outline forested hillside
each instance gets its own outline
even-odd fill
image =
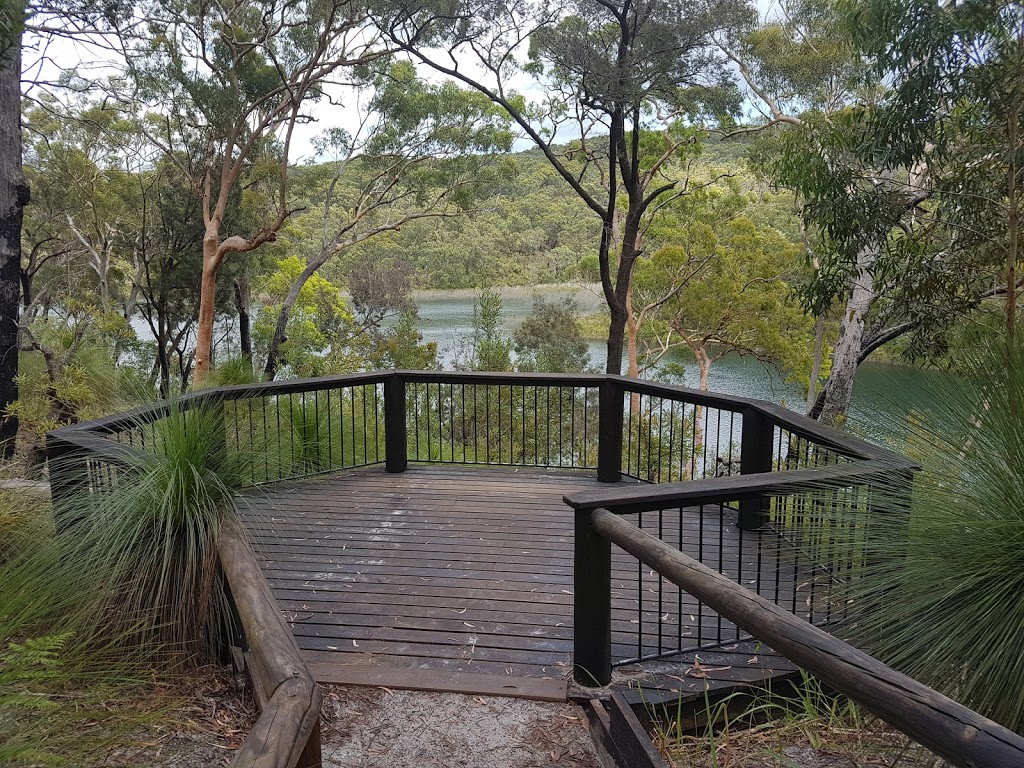
[[[187,390],[206,381],[308,375],[395,365],[435,365],[430,347],[420,343],[412,290],[598,283],[605,310],[585,326],[606,340],[608,372],[651,373],[676,349],[690,350],[703,383],[713,362],[729,351],[755,356],[806,388],[814,417],[840,424],[849,408],[856,366],[879,350],[906,352],[908,359],[953,361],[975,338],[1012,334],[1016,324],[1019,163],[1011,151],[1018,144],[1013,78],[994,64],[1015,59],[1000,48],[987,59],[957,58],[925,74],[932,91],[915,91],[914,51],[899,53],[879,43],[893,19],[868,2],[854,10],[815,0],[786,3],[787,12],[760,18],[742,0],[716,0],[697,12],[567,7],[560,22],[495,6],[495,24],[448,28],[427,7],[269,4],[282,13],[249,17],[240,5],[215,24],[198,7],[151,4],[134,24],[111,8],[33,7],[25,30],[12,15],[12,52],[20,41],[73,40],[79,47],[66,64],[35,58],[39,76],[25,79],[11,216],[19,247],[3,258],[6,327],[18,330],[8,343],[0,400],[8,454],[19,419],[36,447],[43,431],[139,397]],[[993,46],[1006,25],[951,32],[938,21],[933,33]],[[133,381],[134,394],[89,378],[103,371]],[[953,94],[962,107],[947,113],[931,92]]]

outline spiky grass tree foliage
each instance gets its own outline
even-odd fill
[[[80,494],[69,517],[72,528],[63,535],[76,542],[77,557],[107,571],[116,587],[113,602],[107,612],[107,620],[120,630],[134,626],[142,639],[186,660],[202,660],[216,640],[210,633],[224,598],[217,568],[217,537],[223,525],[237,514],[233,495],[250,473],[245,453],[226,449],[223,414],[218,404],[197,406],[185,411],[172,404],[168,416],[147,427],[149,450],[125,457],[110,474],[111,486],[100,493]]]
[[[868,531],[866,565],[851,585],[858,636],[883,660],[1019,732],[1024,732],[1024,359],[1024,344],[999,341],[970,355],[959,374],[948,376],[932,395],[933,404],[912,423],[909,452],[924,468],[915,480],[908,520],[905,482],[896,479],[890,489],[874,492],[873,507],[862,522]]]

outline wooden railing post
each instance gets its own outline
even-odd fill
[[[86,451],[73,443],[62,439],[51,433],[46,435],[45,443],[47,467],[50,487],[52,511],[55,528],[59,534],[73,525],[76,512],[75,497],[88,491],[89,487],[88,465]]]
[[[408,464],[407,409],[405,380],[397,373],[393,373],[384,378],[385,464],[386,471],[392,473],[405,472]]]
[[[599,384],[598,481],[608,483],[619,482],[621,478],[624,389],[620,382],[607,378]]]
[[[772,422],[756,409],[747,407],[743,411],[740,471],[741,475],[771,471],[773,454],[772,450],[774,433]],[[741,529],[752,530],[761,527],[767,519],[768,501],[764,496],[740,500],[739,525]]]
[[[574,587],[573,591],[574,613],[574,679],[581,685],[590,687],[607,685],[611,678],[611,543],[593,528],[591,511],[575,511],[574,560]]]

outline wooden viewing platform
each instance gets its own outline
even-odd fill
[[[572,668],[573,608],[573,512],[561,499],[567,493],[598,487],[591,473],[500,468],[416,466],[401,474],[389,474],[377,467],[272,484],[247,491],[240,504],[258,560],[314,674],[324,682],[367,682],[398,687],[488,689],[480,674],[513,679],[523,695],[546,697],[554,689],[539,683],[547,678],[563,686]],[[642,698],[661,688],[667,696],[787,675],[796,667],[752,643],[740,642],[733,626],[617,548],[612,555],[612,657],[623,659],[657,654],[658,623],[674,632],[679,624],[696,645],[720,646],[663,660],[635,663],[622,668],[616,680]],[[772,532],[741,532],[727,512],[724,526],[716,506],[712,512],[683,511],[682,550],[767,593],[793,593],[796,578],[808,578],[799,564],[782,557],[781,540]],[[661,534],[666,541],[680,541],[678,512],[661,520]],[[767,536],[776,543],[758,547]]]
[[[849,605],[834,600],[832,581],[856,572],[871,519],[874,486],[910,488],[915,465],[902,457],[837,432],[773,404],[618,376],[418,371],[373,372],[215,388],[51,432],[46,441],[57,531],[74,526],[82,499],[114,492],[139,469],[161,461],[166,430],[209,429],[220,461],[241,471],[246,488],[238,498],[253,556],[232,528],[218,554],[236,601],[245,664],[263,710],[237,765],[294,768],[319,764],[318,697],[313,681],[554,698],[570,693],[590,699],[620,689],[631,704],[676,701],[796,674],[795,660],[870,708],[879,704],[901,728],[945,754],[992,765],[991,754],[1024,754],[1024,745],[989,722],[917,687],[814,627],[842,620]],[[959,737],[931,738],[916,726],[924,699],[938,702],[936,723],[975,723]],[[740,632],[732,620],[786,654],[788,661]],[[809,655],[808,642],[826,649]]]

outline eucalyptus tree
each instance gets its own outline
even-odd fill
[[[1002,271],[1000,292],[1005,294],[1006,335],[1012,336],[1015,330],[1019,287],[1020,236],[1024,172],[1024,9],[1019,2],[978,0],[950,3],[859,0],[850,6],[849,29],[855,44],[871,58],[874,72],[890,83],[891,90],[871,121],[878,151],[895,162],[925,165],[933,179],[936,207],[930,218],[946,230],[945,249],[953,251],[972,251],[981,266]]]
[[[981,248],[964,246],[978,219],[956,233],[949,225],[966,211],[977,208],[978,195],[962,194],[950,205],[942,187],[962,187],[965,178],[979,178],[977,171],[948,161],[970,154],[964,142],[950,141],[953,132],[932,130],[933,144],[912,146],[911,138],[925,136],[921,103],[939,104],[949,117],[962,109],[929,84],[923,74],[909,87],[913,95],[907,102],[885,84],[893,82],[893,64],[909,46],[894,27],[882,32],[878,27],[903,17],[906,30],[918,26],[917,12],[943,14],[939,7],[920,2],[908,10],[888,4],[873,17],[860,2],[838,7],[832,0],[804,0],[784,5],[782,14],[746,36],[738,47],[721,46],[738,65],[752,97],[764,107],[763,121],[749,130],[777,129],[763,144],[758,163],[770,178],[797,191],[816,274],[802,290],[805,306],[818,317],[839,305],[839,333],[826,386],[811,407],[811,414],[833,423],[842,419],[849,408],[857,366],[879,347],[901,337],[909,354],[928,354],[945,346],[945,335],[954,322],[996,292],[991,264]],[[946,54],[939,52],[940,38],[924,24],[919,31],[917,58],[929,62],[922,70],[944,69]]]
[[[664,285],[671,285],[681,268],[692,271],[685,290],[675,292],[651,314],[650,320],[655,329],[650,343],[654,357],[659,358],[680,345],[689,349],[697,360],[700,390],[707,390],[712,364],[731,351],[750,356],[776,366],[792,377],[805,378],[810,367],[809,339],[811,323],[793,297],[790,284],[799,274],[801,249],[770,227],[758,226],[742,215],[713,225],[700,220],[690,223],[639,267],[636,278],[638,290],[666,293]]]
[[[328,92],[337,83],[365,76],[365,68],[384,54],[377,37],[366,23],[363,7],[348,0],[268,0],[257,5],[240,0],[175,0],[141,3],[137,15],[124,23],[118,34],[127,68],[129,95],[148,111],[144,125],[149,137],[188,180],[200,204],[203,228],[201,292],[194,377],[200,382],[210,367],[218,273],[227,257],[249,253],[274,240],[293,211],[288,199],[288,174],[295,128],[314,119],[313,106],[331,102]],[[242,190],[255,174],[276,188],[270,202]],[[249,223],[244,232],[225,232],[235,204],[249,207],[241,218]]]
[[[673,158],[693,139],[691,125],[710,115],[719,115],[734,105],[728,71],[720,54],[711,44],[713,34],[727,34],[747,21],[751,10],[745,0],[707,0],[685,3],[672,0],[571,0],[558,4],[472,0],[457,3],[411,2],[383,2],[377,22],[394,44],[439,72],[480,91],[507,112],[517,126],[538,147],[555,170],[602,223],[598,257],[602,289],[610,312],[607,371],[617,374],[621,369],[623,339],[629,313],[629,288],[634,267],[643,250],[642,237],[652,214],[682,192],[668,170]],[[520,91],[524,75],[533,76],[545,91],[531,104]],[[556,144],[571,139],[568,149]]]
[[[270,380],[276,373],[291,311],[306,282],[332,258],[417,220],[455,217],[472,207],[474,199],[491,177],[493,154],[509,150],[513,138],[505,117],[490,101],[477,92],[459,89],[453,82],[433,86],[417,78],[413,65],[398,61],[377,75],[367,84],[372,93],[361,123],[355,131],[332,130],[321,142],[321,150],[335,156],[318,180],[322,183],[310,191],[315,209],[284,234],[298,251],[306,250],[309,243],[316,243],[315,251],[307,252],[304,268],[296,275],[279,306],[274,333],[267,351],[263,375]],[[403,301],[391,301],[384,310],[369,308],[373,325],[378,325],[390,310],[397,314],[403,307]],[[379,291],[355,292],[352,298],[384,295]]]

